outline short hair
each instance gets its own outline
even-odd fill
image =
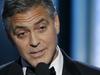
[[[5,0],[4,10],[3,14],[3,18],[5,18],[5,19],[14,15],[18,13],[24,12],[27,11],[32,7],[39,6],[39,5],[43,6],[43,7],[48,9],[48,12],[51,17],[54,17],[55,10],[52,0]]]

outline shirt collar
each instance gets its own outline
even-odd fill
[[[53,67],[55,68],[56,74],[57,75],[62,75],[63,65],[63,56],[61,51],[60,50],[59,46],[56,47],[56,48],[58,52],[58,54],[54,61],[50,64],[50,68]]]

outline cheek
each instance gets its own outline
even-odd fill
[[[20,41],[17,40],[15,43],[17,47],[18,51],[22,57],[26,57],[28,52],[28,48],[29,48],[27,44],[27,42],[23,41],[24,42]]]
[[[52,30],[50,31],[46,34],[43,36],[44,41],[46,42],[48,46],[51,45],[55,45],[57,42],[57,36],[55,31]]]
[[[18,50],[23,51],[23,50],[27,49],[28,45],[28,39],[26,40],[20,40],[16,37],[12,37],[13,40],[18,49]]]

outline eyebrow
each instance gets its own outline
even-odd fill
[[[18,29],[23,29],[27,30],[27,28],[23,26],[16,26],[13,30],[14,35],[16,33],[14,32]]]
[[[15,30],[20,29],[26,29],[26,27],[22,26],[17,26],[13,29]]]
[[[43,19],[41,19],[35,23],[34,24],[34,25],[38,25],[40,23],[44,21],[48,24],[49,22],[46,20],[42,18]]]
[[[25,26],[21,26],[20,25],[16,26],[13,30],[13,32],[14,34],[16,30],[19,29],[23,29],[27,30],[27,27]],[[43,18],[41,19],[35,23],[33,24],[36,25],[37,25],[44,21],[48,24],[49,22]]]

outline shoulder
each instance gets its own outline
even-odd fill
[[[69,70],[70,73],[72,73],[72,75],[74,74],[75,75],[100,75],[100,68],[94,67],[91,65],[87,65],[83,63],[76,61],[72,59],[62,50],[62,52],[64,59],[64,66],[67,70]],[[65,66],[66,66],[67,67],[65,67]]]
[[[13,61],[11,61],[5,64],[1,65],[0,66],[0,70],[11,65],[11,64],[15,62]]]
[[[84,64],[80,62],[76,61],[73,61],[76,67],[77,67],[81,74],[82,72],[82,75],[100,75],[100,68],[95,67],[91,65]]]
[[[0,75],[23,75],[22,68],[20,60],[21,59],[17,59],[17,60],[12,61],[8,63],[1,66],[0,67]]]
[[[0,66],[0,75],[5,75],[5,73],[7,73],[10,68],[15,64],[15,61],[11,61],[11,62],[4,64]]]

